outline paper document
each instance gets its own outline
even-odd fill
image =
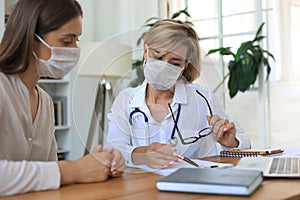
[[[300,147],[290,146],[282,146],[284,147],[279,147],[284,150],[284,152],[278,155],[273,155],[277,157],[278,156],[284,157],[295,156],[300,156]]]
[[[165,169],[155,169],[151,168],[146,165],[140,165],[136,166],[136,167],[145,171],[146,171],[162,175],[166,176],[169,175],[177,170],[177,169],[182,168],[198,168],[196,167],[183,161],[181,162],[177,162],[170,167]],[[197,159],[190,159],[195,162],[200,166],[202,166],[199,168],[228,168],[233,167],[233,165],[228,163],[221,163],[206,161],[201,160]]]

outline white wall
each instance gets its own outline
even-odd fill
[[[0,0],[0,17],[1,15],[0,20],[1,18],[0,25],[0,40],[1,42],[4,31],[4,21],[2,17],[3,16],[4,18],[5,14],[9,14],[11,11],[13,7],[13,5],[18,1],[16,0]]]
[[[14,5],[17,1],[18,0],[5,0],[5,7],[6,13],[9,13],[13,7]]]
[[[5,8],[4,10],[5,4],[4,5],[5,1],[4,0],[0,0],[0,16],[4,16],[5,14]],[[1,21],[0,22],[0,42],[2,39],[3,32],[4,26],[4,21],[2,17],[0,17]]]
[[[159,11],[158,6],[159,0],[79,0],[84,12],[83,27],[83,34],[80,38],[80,42],[89,42],[94,41],[118,43],[124,44],[132,46],[133,50],[138,49],[135,45],[138,38],[143,30],[140,29],[148,17],[158,16]],[[86,143],[88,133],[94,105],[96,88],[98,80],[84,77],[78,77],[76,71],[79,69],[75,69],[73,73],[73,87],[72,109],[74,121],[73,126],[73,140],[71,158],[74,159],[81,157],[84,151],[84,146]],[[83,51],[81,55],[85,55]]]

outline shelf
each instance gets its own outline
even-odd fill
[[[66,130],[70,129],[70,126],[63,125],[65,126],[55,126],[55,131]]]
[[[41,79],[37,82],[40,84],[47,84],[51,83],[60,84],[67,84],[70,82],[68,80],[62,79]]]
[[[63,154],[61,153],[68,153],[70,151],[63,149],[58,149],[57,153],[59,154],[59,153]]]

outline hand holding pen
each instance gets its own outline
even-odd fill
[[[147,165],[152,168],[156,169],[167,168],[171,166],[176,162],[178,161],[178,155],[176,150],[172,145],[168,144],[162,144],[157,142],[153,142],[155,143],[152,143],[148,146],[140,146],[134,149],[133,153],[132,154],[132,160],[134,164],[139,165]]]
[[[176,162],[178,161],[178,157],[181,161],[182,160],[196,167],[200,167],[199,165],[190,159],[181,155],[179,155],[174,147],[170,145],[161,144],[159,145],[163,145],[163,148],[159,149],[158,153],[159,152],[163,154],[171,153],[168,155],[172,155],[173,157],[171,161],[163,166],[163,168],[167,168],[171,166]],[[174,157],[177,157],[176,161],[175,159],[174,161]]]
[[[174,163],[182,160],[196,167],[201,167],[195,162],[188,158],[178,154],[176,149],[171,145],[167,144],[163,144],[156,142],[155,142],[147,146],[141,146],[136,148],[133,153],[133,160],[134,164],[139,165],[143,165],[143,164],[147,165],[152,168],[158,169],[167,168],[171,167]]]
[[[184,161],[196,167],[201,167],[199,165],[190,159],[181,155],[178,155],[179,158]]]

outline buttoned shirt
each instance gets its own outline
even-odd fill
[[[120,92],[113,103],[111,111],[108,115],[109,125],[106,145],[115,147],[122,152],[129,166],[133,166],[131,156],[134,149],[138,146],[142,146],[147,145],[148,141],[168,144],[172,135],[174,127],[174,122],[170,112],[166,110],[167,116],[159,123],[153,118],[147,105],[145,99],[147,85],[145,84],[135,88],[128,88]],[[197,136],[200,130],[209,126],[206,116],[210,114],[208,107],[204,99],[195,91],[197,90],[206,97],[212,109],[213,114],[218,115],[223,118],[230,119],[225,112],[215,96],[207,89],[199,85],[186,83],[183,79],[179,79],[176,84],[173,99],[171,106],[175,116],[177,115],[179,106],[181,106],[180,115],[178,119],[178,126],[183,138]],[[208,156],[217,155],[221,149],[228,149],[218,143],[213,134],[202,138],[193,144],[183,145],[179,139],[177,131],[175,131],[175,137],[179,140],[175,146],[179,154],[191,158],[199,158]],[[250,148],[250,141],[247,135],[243,132],[241,128],[236,125],[236,137],[239,142],[238,148],[243,149]],[[129,122],[129,118],[132,111],[137,108],[143,112],[137,112],[132,115],[132,126]],[[146,123],[143,113],[144,113],[150,122]],[[147,126],[149,124],[149,130]]]

